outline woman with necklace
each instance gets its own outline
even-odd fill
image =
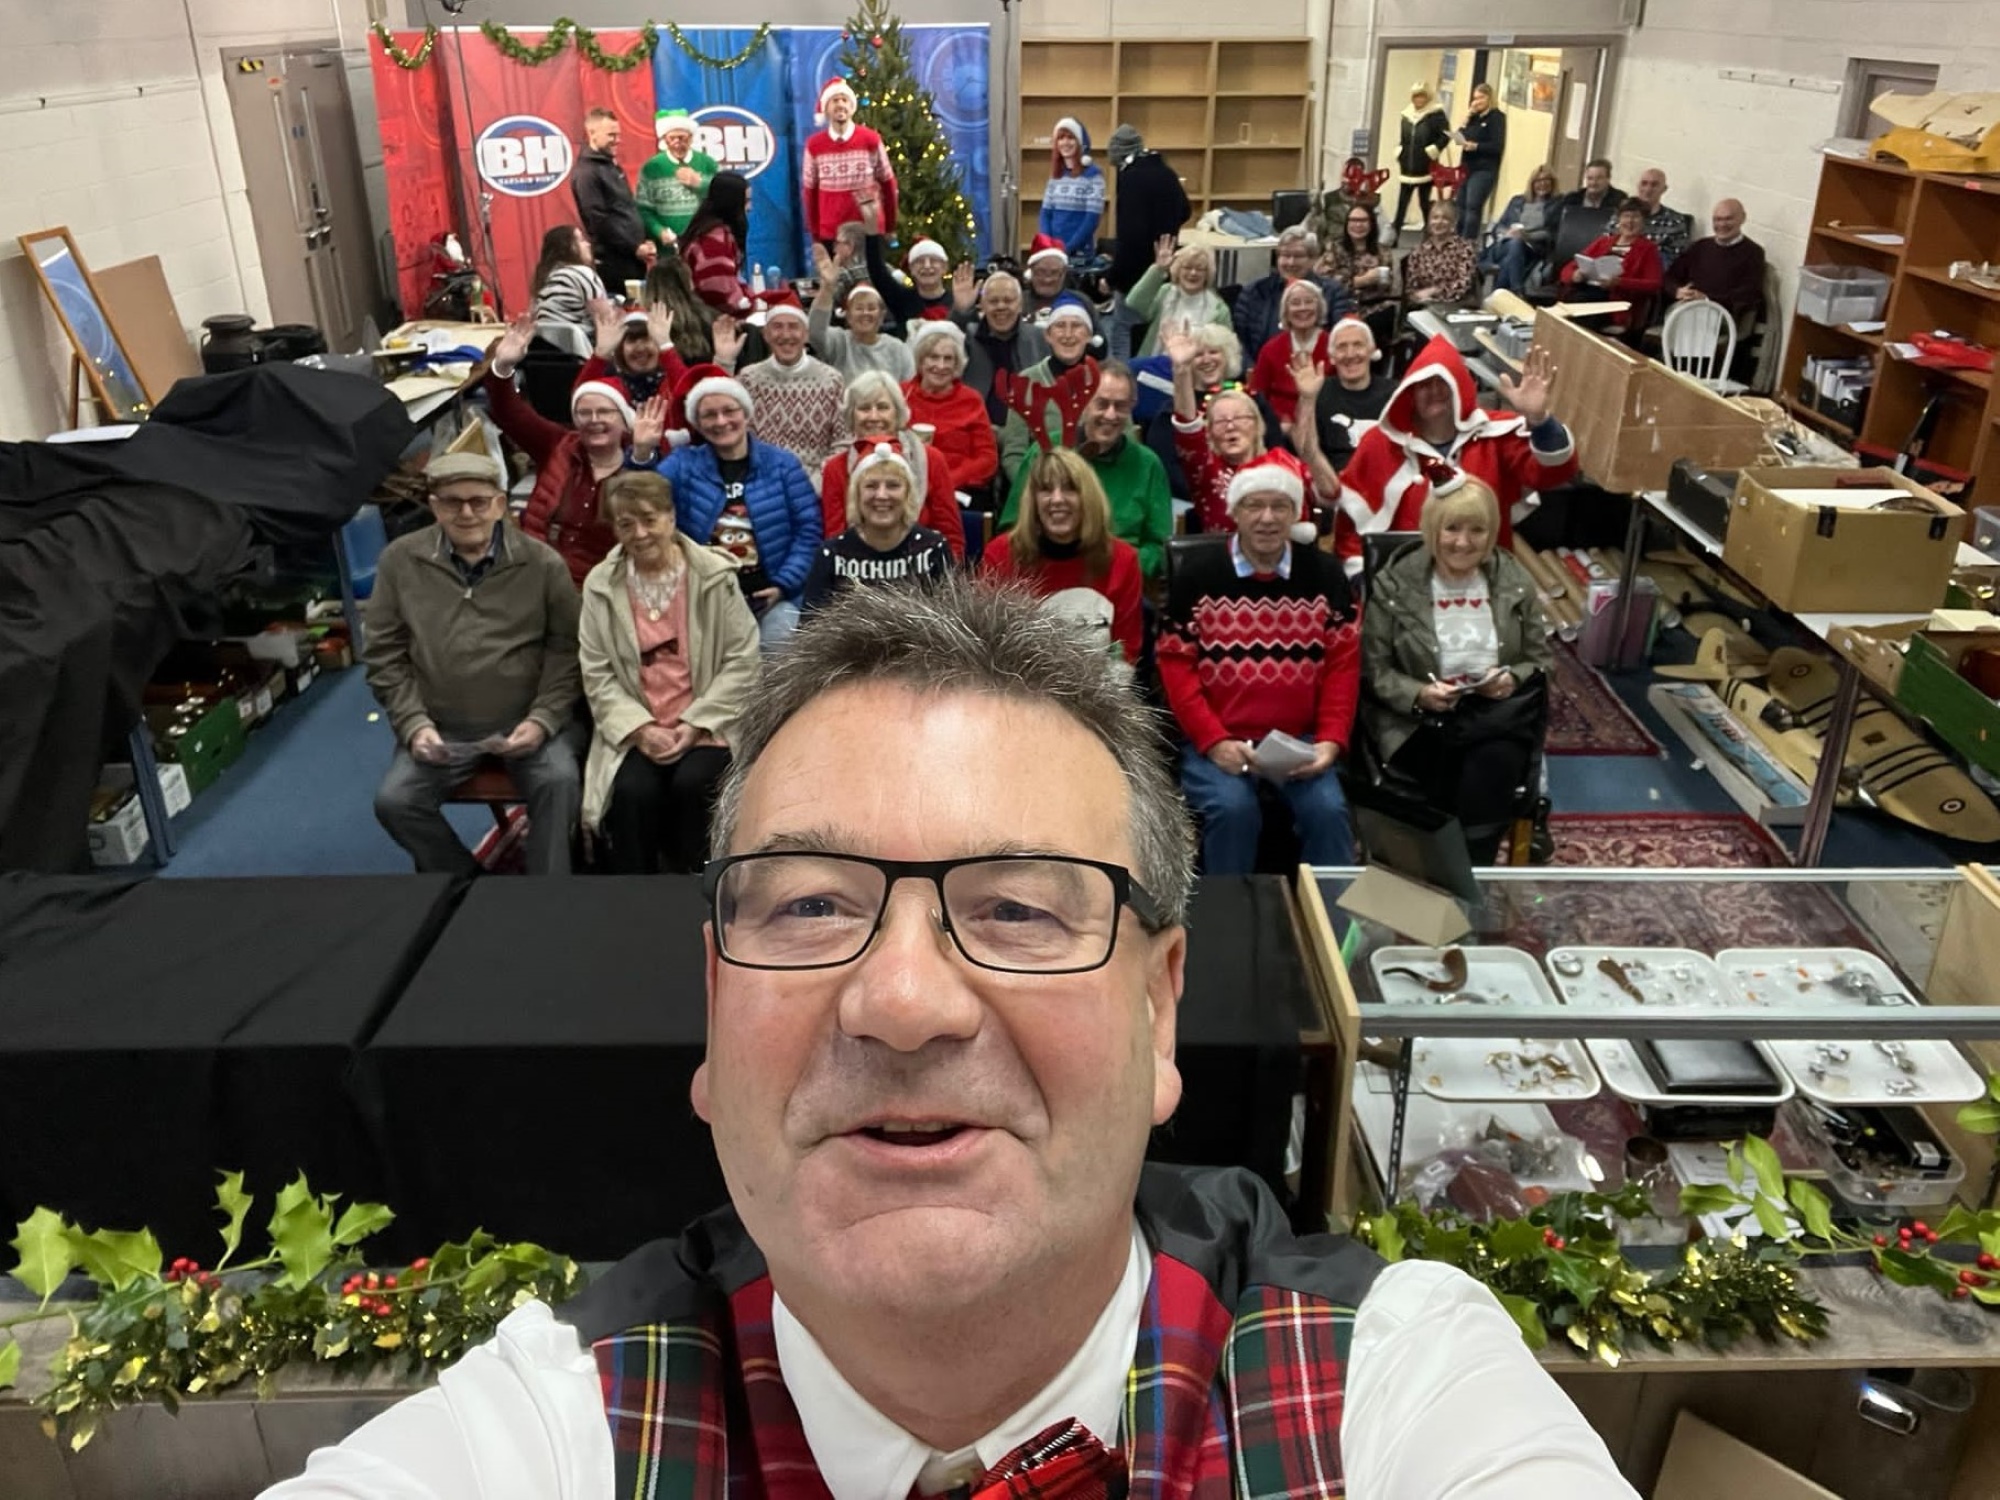
[[[1433,808],[1459,818],[1475,864],[1491,865],[1539,749],[1545,721],[1546,675],[1553,660],[1533,580],[1509,552],[1497,546],[1500,513],[1494,491],[1479,480],[1437,463],[1420,521],[1423,539],[1395,554],[1372,578],[1362,622],[1363,680],[1361,718],[1391,783],[1410,787]]]
[[[839,590],[858,585],[932,581],[945,575],[954,560],[944,535],[917,523],[922,506],[921,490],[913,468],[896,442],[884,440],[868,445],[855,459],[847,483],[847,527],[824,544],[802,592],[802,610],[809,611],[829,601]]]
[[[671,484],[657,473],[630,470],[606,484],[603,503],[618,543],[583,583],[578,650],[586,697],[596,728],[585,769],[582,821],[606,842],[606,864],[616,874],[693,873],[707,857],[707,822],[716,786],[729,766],[729,740],[760,679],[759,631],[728,559],[679,532]]]

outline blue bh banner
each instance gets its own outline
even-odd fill
[[[789,28],[773,31],[760,49],[734,70],[724,71],[696,63],[666,37],[653,58],[656,100],[661,109],[684,108],[697,119],[697,145],[723,167],[751,178],[749,262],[799,276],[809,268],[800,203],[799,164],[805,140],[818,128],[813,120],[819,86],[842,71],[840,60],[844,45],[838,28]],[[903,26],[902,32],[918,81],[931,95],[976,219],[978,255],[989,254],[989,28],[983,25]],[[708,56],[732,56],[753,39],[752,28],[695,28],[683,32],[694,49]],[[857,94],[866,97],[865,80],[853,80]]]

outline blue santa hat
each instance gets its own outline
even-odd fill
[[[1059,168],[1061,163],[1060,153],[1054,150],[1054,137],[1066,130],[1075,135],[1080,145],[1080,166],[1091,165],[1091,140],[1086,127],[1076,117],[1064,116],[1056,121],[1051,134],[1052,153]]]
[[[1096,328],[1096,317],[1090,305],[1076,292],[1064,291],[1056,296],[1049,305],[1041,321],[1045,327],[1071,315],[1077,316],[1094,332]]]

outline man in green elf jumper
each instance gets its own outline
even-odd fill
[[[663,149],[644,164],[641,171],[636,196],[648,235],[663,246],[673,243],[691,220],[719,168],[713,157],[694,149],[694,121],[684,109],[660,110],[656,117],[656,133]]]

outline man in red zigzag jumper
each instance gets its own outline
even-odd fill
[[[842,224],[863,219],[862,205],[873,203],[879,208],[879,233],[893,235],[896,223],[897,183],[881,139],[875,131],[855,121],[856,95],[844,78],[829,79],[820,91],[816,121],[824,127],[809,139],[804,149],[802,188],[808,234],[832,250]]]
[[[1549,413],[1550,380],[1555,370],[1545,349],[1532,350],[1518,379],[1503,376],[1500,393],[1515,408],[1513,413],[1488,412],[1478,405],[1473,378],[1449,338],[1439,334],[1420,352],[1390,398],[1379,423],[1362,437],[1341,476],[1338,550],[1350,577],[1361,571],[1363,534],[1415,530],[1431,486],[1424,465],[1440,463],[1478,478],[1494,491],[1500,505],[1500,547],[1510,546],[1512,526],[1539,504],[1539,492],[1572,482],[1579,470],[1569,430]]]
[[[1224,548],[1207,549],[1176,566],[1157,648],[1160,682],[1181,732],[1180,777],[1189,806],[1198,816],[1204,874],[1249,874],[1254,868],[1263,815],[1255,778],[1269,776],[1290,809],[1307,864],[1350,864],[1354,847],[1335,765],[1351,741],[1360,683],[1359,629],[1356,610],[1341,568],[1315,545],[1315,529],[1303,516],[1309,477],[1293,455],[1269,452],[1239,467],[1227,486],[1227,504],[1236,528]],[[1284,747],[1265,738],[1274,733],[1304,742],[1310,757],[1279,764]]]

